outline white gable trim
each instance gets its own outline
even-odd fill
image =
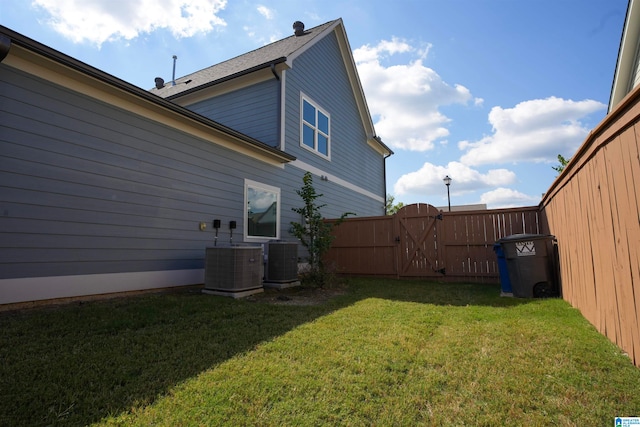
[[[373,139],[376,135],[370,112],[366,100],[365,94],[360,81],[355,62],[345,29],[341,24],[340,29],[341,37],[337,37],[343,58],[351,84],[365,130],[366,130],[368,139]]]
[[[340,18],[318,35],[314,36],[313,40],[288,56],[286,62],[289,68],[293,68],[293,63],[295,59],[304,53],[329,34],[335,31],[343,61],[345,65],[350,83],[359,113],[368,139],[371,145],[379,146],[382,151],[386,156],[391,154],[387,148],[380,144],[376,137],[375,129],[371,117],[370,111],[366,102],[366,98],[357,72],[357,68],[355,62],[342,19]]]
[[[338,18],[333,24],[329,26],[319,34],[310,36],[312,40],[299,49],[293,52],[287,56],[286,63],[291,69],[293,64],[293,63],[296,58],[304,53],[325,37],[327,35],[334,31],[337,26],[342,25],[342,20]]]

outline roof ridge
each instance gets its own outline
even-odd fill
[[[240,74],[255,67],[272,62],[278,59],[286,58],[305,47],[326,29],[342,19],[338,18],[304,30],[304,35],[298,36],[294,34],[225,60],[176,78],[175,85],[167,85],[159,89],[152,87],[151,92],[163,97],[170,98],[181,94],[223,77]],[[182,83],[190,83],[188,89]]]
[[[243,56],[251,54],[255,52],[269,48],[276,44],[282,43],[289,39],[294,38],[301,37],[294,34],[291,35],[264,45],[257,48],[241,54],[235,56],[199,70],[200,71],[231,61],[235,60]],[[309,29],[304,29],[305,35],[308,31],[310,33],[318,28],[328,26],[339,20],[339,18],[315,26]],[[302,47],[298,47],[294,51],[299,49]],[[313,37],[308,40],[310,41]],[[195,72],[190,74],[198,72],[198,71]]]

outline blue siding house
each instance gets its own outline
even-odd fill
[[[240,56],[165,84],[160,78],[152,90],[143,90],[0,25],[0,304],[197,284],[203,282],[205,249],[215,242],[260,244],[273,240],[292,240],[289,222],[302,220],[290,209],[301,205],[297,192],[307,171],[314,175],[314,185],[323,196],[323,214],[330,219],[348,211],[361,216],[384,215],[385,195],[385,160],[392,152],[375,133],[341,19],[306,30],[296,22],[294,35]],[[217,231],[211,226],[216,219],[221,225]]]

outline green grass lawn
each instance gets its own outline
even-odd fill
[[[560,299],[530,300],[500,298],[498,285],[439,284],[420,281],[351,279],[344,293],[317,305],[273,304],[273,294],[242,300],[202,295],[195,291],[161,293],[0,313],[0,426],[41,425],[156,425],[175,426],[208,425],[435,425],[503,426],[508,425],[613,425],[614,416],[640,415],[640,372],[621,351],[600,334],[574,309]],[[294,289],[277,294],[293,298],[302,291]]]

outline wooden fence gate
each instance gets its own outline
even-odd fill
[[[446,263],[442,241],[443,227],[443,215],[439,210],[429,204],[412,204],[401,210],[392,217],[392,226],[397,235],[396,253],[398,270],[397,275],[403,277],[428,277],[439,278],[446,274]]]
[[[394,215],[386,216],[347,219],[334,229],[335,240],[325,260],[340,274],[405,278],[425,278],[446,281],[499,282],[499,272],[493,247],[496,241],[509,235],[521,233],[541,234],[537,207],[455,212],[443,212],[428,204],[412,204],[404,207]]]

